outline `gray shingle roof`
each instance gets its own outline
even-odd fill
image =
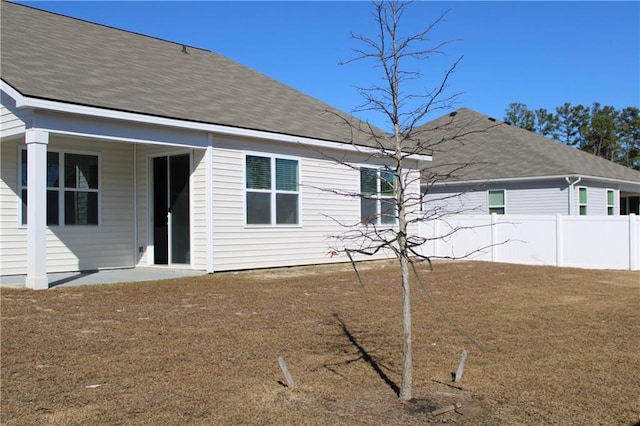
[[[324,103],[218,54],[189,46],[183,54],[183,45],[2,1],[1,18],[1,75],[3,80],[25,96],[178,119],[287,134],[348,143],[351,139],[350,127],[339,120],[334,114],[359,122],[355,118]],[[365,137],[361,134],[355,143],[370,145]]]
[[[591,176],[640,183],[640,172],[631,169],[568,146],[521,128],[503,122],[466,108],[462,108],[451,114],[446,115],[430,122],[421,127],[424,136],[434,143],[441,142],[433,153],[433,165],[442,167],[449,163],[477,162],[483,166],[467,168],[451,181],[482,180],[552,176],[573,175]]]

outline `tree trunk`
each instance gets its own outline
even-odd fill
[[[400,259],[402,279],[403,297],[403,358],[402,381],[400,389],[400,399],[406,401],[412,399],[412,340],[411,323],[409,274],[408,263],[408,259],[405,253]]]

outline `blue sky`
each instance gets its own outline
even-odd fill
[[[530,108],[546,108],[551,110],[565,102],[587,105],[597,102],[618,108],[640,105],[640,1],[614,2],[555,2],[549,1],[527,2],[423,2],[412,3],[403,21],[402,28],[408,35],[417,32],[434,20],[443,10],[449,10],[446,20],[433,30],[432,39],[436,42],[461,38],[444,51],[448,55],[422,61],[419,65],[423,77],[416,87],[416,92],[439,84],[444,71],[457,57],[464,57],[450,82],[449,94],[462,92],[457,107],[465,106],[500,119],[510,102],[526,103]],[[207,1],[185,2],[129,2],[35,1],[22,3],[46,10],[217,52],[349,113],[363,102],[355,87],[381,83],[379,69],[366,62],[338,65],[354,56],[352,49],[362,46],[350,38],[350,33],[376,36],[370,3],[364,1],[284,2],[219,2]],[[357,114],[388,130],[381,117],[371,114]]]

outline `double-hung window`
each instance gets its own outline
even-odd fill
[[[46,194],[47,210],[46,215],[47,225],[51,226],[62,225],[99,225],[99,200],[100,186],[99,159],[98,155],[52,151],[47,151],[46,182],[47,187]],[[28,189],[27,174],[27,150],[21,150],[21,170],[22,224],[27,225],[27,193]]]
[[[578,190],[578,197],[579,215],[587,215],[587,188],[585,187],[579,187]]]
[[[395,173],[389,170],[366,167],[360,168],[360,189],[361,211],[361,223],[366,225],[370,224],[379,225],[391,225],[396,224],[397,220],[396,195],[396,186]]]
[[[246,224],[251,225],[299,225],[299,160],[255,155],[247,155],[245,161],[246,215]]]
[[[490,214],[494,213],[502,215],[506,214],[506,190],[488,190],[488,210]]]
[[[615,213],[615,191],[608,188],[607,193],[607,215],[614,215]]]

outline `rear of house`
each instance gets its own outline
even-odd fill
[[[359,171],[323,158],[331,153],[327,148],[322,155],[305,146],[226,137],[212,137],[212,145],[201,148],[136,143],[81,137],[73,137],[51,132],[46,151],[46,209],[38,208],[46,217],[46,272],[56,272],[155,265],[183,266],[212,271],[309,264],[345,260],[328,256],[332,242],[331,236],[347,231],[338,222],[354,225],[360,222],[360,199],[334,194],[331,189],[358,193],[360,189]],[[25,274],[28,255],[27,230],[27,147],[24,134],[5,139],[0,145],[1,167],[0,181],[2,253],[2,275]],[[374,168],[379,166],[353,153],[353,164]],[[207,145],[208,135],[201,134],[202,144]]]
[[[638,214],[640,209],[640,172],[625,167],[489,117],[477,112],[464,108],[424,125],[423,132],[435,141],[434,161],[423,173],[424,210],[443,208],[450,212],[466,214],[548,214],[606,216]]]
[[[583,178],[576,184],[576,177],[566,176],[534,181],[477,182],[466,184],[458,184],[454,183],[432,187],[425,196],[426,209],[431,201],[441,203],[451,210],[457,210],[466,214],[547,214],[612,216],[634,214],[639,214],[640,201],[633,185],[626,183],[600,181]],[[460,194],[453,198],[451,194]],[[445,198],[446,202],[440,200]]]
[[[385,213],[383,200],[374,196],[363,211],[360,200],[362,175],[374,175],[379,183],[389,163],[372,154],[366,134],[353,137],[343,118],[357,126],[357,119],[214,53],[65,17],[2,1],[2,91],[0,165],[0,275],[26,275],[29,288],[47,288],[47,273],[147,266],[152,265],[195,269],[207,272],[345,261],[334,253],[336,240],[332,237],[363,225],[363,217],[384,226],[395,226]],[[416,174],[424,156],[406,162],[408,173]],[[419,183],[409,190],[419,194]],[[114,62],[128,67],[111,67]],[[199,78],[185,78],[191,72]]]

